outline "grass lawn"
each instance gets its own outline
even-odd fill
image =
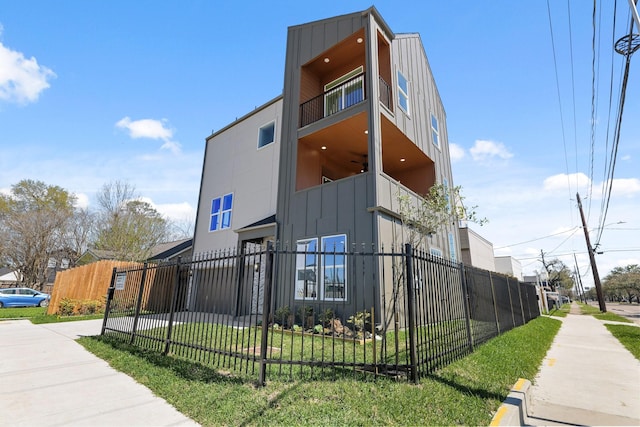
[[[554,308],[554,309],[549,311],[549,315],[551,316],[560,317],[566,317],[570,310],[570,305],[568,304],[564,304],[558,308]]]
[[[100,314],[80,316],[69,316],[47,315],[47,307],[13,307],[0,309],[0,320],[17,319],[29,319],[32,323],[36,324],[53,323],[84,320],[99,319],[103,318],[105,314]]]
[[[593,307],[593,306],[581,303],[578,303],[581,310],[581,314],[586,315],[592,315],[596,318],[600,320],[618,321],[619,322],[632,323],[632,321],[624,317],[610,312],[602,313],[598,307]]]
[[[633,354],[636,359],[640,360],[640,327],[622,325],[606,324],[607,329]]]
[[[204,425],[452,425],[488,425],[495,411],[508,394],[510,388],[520,377],[533,379],[561,324],[558,320],[542,317],[495,338],[477,348],[476,352],[447,366],[415,385],[383,378],[375,380],[300,381],[268,380],[267,385],[261,388],[255,386],[255,378],[238,377],[195,362],[171,356],[165,357],[153,351],[139,349],[108,338],[80,338],[79,343],[117,369],[129,375],[177,408],[181,412]]]

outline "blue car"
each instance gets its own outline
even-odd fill
[[[50,295],[28,288],[7,288],[5,289],[0,289],[0,308],[7,307],[18,307],[33,306],[44,307],[48,306],[50,299]]]

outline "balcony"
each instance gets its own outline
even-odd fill
[[[364,81],[365,74],[362,73],[331,88],[320,95],[307,101],[300,105],[300,128],[337,113],[347,108],[362,102],[366,99],[365,80]]]

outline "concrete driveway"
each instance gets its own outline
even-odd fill
[[[113,369],[105,362],[87,351],[74,340],[81,336],[99,335],[103,320],[96,320],[36,325],[27,320],[0,321],[0,425],[5,426],[194,426],[198,425],[128,376]]]

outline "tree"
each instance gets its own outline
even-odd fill
[[[461,222],[471,222],[483,225],[489,221],[485,218],[479,218],[476,212],[477,206],[465,207],[461,185],[451,188],[442,184],[434,184],[427,194],[420,198],[412,197],[408,194],[398,194],[399,211],[402,223],[406,232],[405,243],[409,243],[414,247],[419,247],[427,236],[434,234],[446,226],[453,224],[457,225]]]
[[[13,268],[19,272],[25,285],[41,289],[46,279],[46,274],[49,257],[55,252],[64,249],[66,243],[64,237],[70,220],[74,213],[75,196],[59,186],[48,185],[41,181],[23,180],[12,186],[9,195],[0,194],[0,255],[4,264]]]
[[[633,302],[633,300],[640,301],[640,266],[635,264],[622,267],[616,267],[605,277],[603,285],[603,290],[606,295],[615,300],[626,299],[630,302]]]
[[[99,216],[99,222],[95,247],[99,249],[112,251],[117,259],[132,261],[143,261],[149,257],[154,246],[165,241],[168,234],[169,223],[151,204],[136,197],[134,188],[128,184],[117,181],[103,185],[102,191],[97,198],[100,209]]]
[[[574,283],[571,270],[559,259],[554,259],[550,261],[545,261],[543,255],[542,260],[543,264],[547,273],[547,277],[548,285],[555,291],[560,292],[564,290],[564,294],[568,294],[573,287]]]

